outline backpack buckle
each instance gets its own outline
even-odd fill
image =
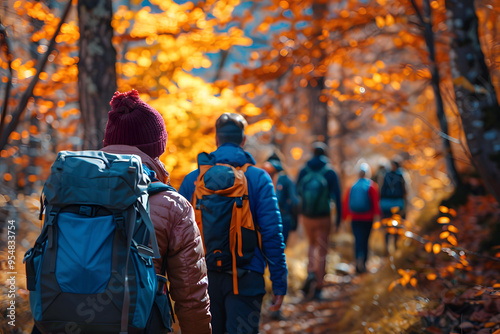
[[[115,216],[115,222],[116,224],[118,229],[120,230],[124,230],[125,227],[124,222],[124,217],[122,216]]]
[[[80,206],[79,213],[81,215],[90,216],[88,217],[93,217],[95,215],[94,210],[95,209],[89,206],[82,206],[84,205]]]
[[[244,197],[242,196],[243,197],[238,197],[235,199],[237,208],[242,208],[243,206],[243,201]]]
[[[196,200],[195,209],[197,210],[201,210],[201,199],[196,198],[198,199]]]

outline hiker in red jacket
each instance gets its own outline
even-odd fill
[[[366,163],[361,163],[358,181],[347,191],[342,210],[344,220],[351,217],[352,229],[355,239],[355,249],[356,273],[362,273],[366,271],[366,263],[368,256],[368,243],[373,221],[379,219],[381,212],[380,208],[379,191],[377,184],[369,179],[370,175],[370,166]]]

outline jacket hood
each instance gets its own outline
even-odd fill
[[[325,166],[328,162],[328,159],[324,156],[316,156],[307,162],[307,166],[313,170],[319,170]]]
[[[154,159],[147,154],[142,151],[138,148],[134,146],[120,145],[108,145],[100,150],[108,153],[119,154],[134,154],[140,156],[143,163],[144,164],[156,173],[156,178],[163,183],[169,184],[169,174],[166,170],[162,162],[158,158]]]
[[[211,153],[215,158],[217,163],[222,163],[231,165],[236,167],[240,167],[248,163],[255,165],[255,161],[251,154],[245,151],[239,146],[235,144],[230,143],[226,143],[218,147],[217,150]]]

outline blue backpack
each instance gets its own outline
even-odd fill
[[[208,270],[222,272],[232,272],[233,278],[233,293],[238,295],[238,269],[250,264],[257,247],[262,248],[260,233],[253,220],[249,205],[248,186],[245,173],[250,164],[246,164],[241,167],[235,167],[231,165],[216,163],[214,156],[202,152],[198,157],[199,174],[192,200],[195,211],[196,221],[202,235],[207,266]]]
[[[81,333],[121,333],[142,331],[146,327],[158,290],[158,283],[152,259],[160,257],[154,229],[148,211],[148,190],[151,179],[144,173],[141,158],[136,155],[119,155],[96,151],[85,151],[77,152],[61,151],[52,166],[50,175],[44,186],[40,217],[45,204],[44,226],[34,246],[25,255],[27,287],[30,292],[30,306],[37,328],[44,333],[77,331]],[[151,193],[167,190],[168,186],[157,184],[150,189]]]
[[[330,215],[330,197],[328,181],[325,176],[328,171],[326,164],[324,167],[319,170],[314,170],[307,166],[306,167],[306,174],[300,181],[297,188],[298,193],[301,199],[301,206],[303,214],[308,217],[318,217]]]
[[[371,207],[371,201],[369,195],[369,191],[370,185],[372,181],[365,178],[360,178],[352,187],[350,191],[349,200],[349,207],[352,212],[357,213],[365,213],[370,211]]]

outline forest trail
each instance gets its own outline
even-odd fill
[[[368,263],[368,272],[361,275],[356,275],[352,264],[353,242],[352,234],[344,229],[339,233],[332,233],[330,247],[327,259],[327,274],[325,278],[326,283],[320,300],[315,300],[309,296],[305,296],[301,289],[305,274],[307,262],[307,244],[300,229],[292,236],[287,248],[287,258],[289,269],[289,282],[290,290],[282,307],[282,319],[274,320],[264,305],[261,322],[261,334],[310,333],[320,334],[327,333],[343,333],[361,331],[367,324],[360,320],[358,325],[353,326],[352,322],[347,320],[357,316],[361,309],[357,302],[362,287],[373,284],[381,269],[390,266],[389,258],[380,257],[378,253],[382,250],[378,246],[382,240],[382,232],[374,231],[370,242],[372,246],[372,253]]]

